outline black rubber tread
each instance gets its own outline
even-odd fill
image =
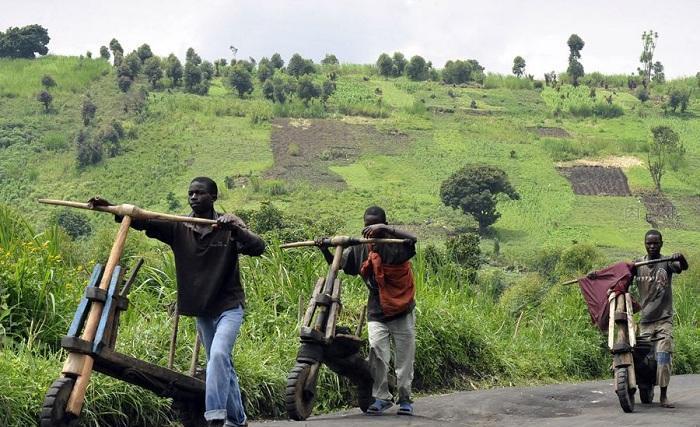
[[[615,371],[615,383],[616,387],[615,390],[622,408],[624,412],[629,413],[633,412],[635,403],[634,394],[636,390],[628,387],[628,374],[627,367],[624,368],[617,368]]]
[[[285,405],[289,418],[298,421],[302,421],[308,418],[311,414],[315,398],[314,394],[310,396],[302,390],[308,377],[311,368],[311,364],[297,362],[288,375],[285,396]]]
[[[654,389],[653,386],[649,387],[641,387],[640,385],[639,389],[640,393],[640,398],[641,402],[645,404],[649,404],[653,402],[654,393]]]
[[[65,412],[65,407],[71,392],[74,386],[74,379],[66,377],[62,377],[57,379],[50,387],[47,392],[40,413],[40,427],[72,427],[77,425],[78,419],[74,415]]]

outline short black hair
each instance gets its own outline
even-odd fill
[[[218,195],[218,187],[216,183],[211,178],[207,177],[195,177],[191,182],[190,184],[196,182],[202,183],[203,184],[207,187],[207,191],[211,194],[214,195]]]
[[[383,208],[382,208],[378,206],[369,206],[365,211],[364,216],[370,215],[372,216],[376,216],[380,217],[381,221],[386,224],[386,214]]]
[[[646,240],[647,237],[652,236],[657,236],[661,239],[662,239],[662,235],[661,232],[655,229],[650,229],[650,230],[646,232],[644,239]]]

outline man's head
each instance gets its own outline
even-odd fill
[[[367,226],[377,224],[387,224],[385,211],[380,207],[376,206],[372,206],[367,208],[364,214],[364,225]]]
[[[662,235],[658,230],[652,229],[645,234],[644,244],[649,258],[657,258],[660,256],[660,252],[663,245]]]
[[[188,201],[193,211],[198,215],[205,214],[213,210],[213,205],[218,196],[218,188],[215,182],[211,179],[207,177],[196,177],[191,182],[188,191]]]

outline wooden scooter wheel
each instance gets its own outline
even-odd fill
[[[76,426],[78,420],[76,416],[70,413],[65,411],[68,400],[75,383],[73,378],[63,377],[56,380],[47,391],[42,407],[40,415],[40,427],[69,427]]]
[[[297,362],[288,375],[285,399],[286,408],[289,418],[298,421],[306,420],[311,414],[315,398],[315,385],[316,379],[310,376],[318,376],[318,370],[311,374],[312,365],[307,363]],[[307,386],[311,383],[312,387]]]
[[[628,377],[628,368],[626,367],[615,369],[615,390],[622,408],[624,412],[629,413],[634,411],[635,400],[634,396],[636,389],[630,387]]]

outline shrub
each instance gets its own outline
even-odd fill
[[[537,273],[529,273],[515,281],[505,289],[499,300],[499,305],[509,312],[512,315],[516,316],[525,311],[531,311],[539,306],[548,289],[547,282]]]
[[[448,239],[446,243],[446,249],[449,257],[462,266],[474,270],[478,270],[482,263],[481,252],[479,245],[480,241],[478,234],[472,233],[465,233]]]
[[[613,118],[622,116],[624,113],[623,108],[617,104],[613,104],[605,102],[596,102],[592,110],[593,114],[598,117],[605,118]]]
[[[63,229],[72,239],[76,239],[88,236],[93,232],[88,218],[86,214],[67,209],[58,211],[54,218],[55,223]]]
[[[556,275],[560,278],[573,278],[578,277],[596,269],[600,269],[603,258],[600,252],[596,248],[589,244],[583,243],[579,243],[573,245],[562,252],[555,269]]]

